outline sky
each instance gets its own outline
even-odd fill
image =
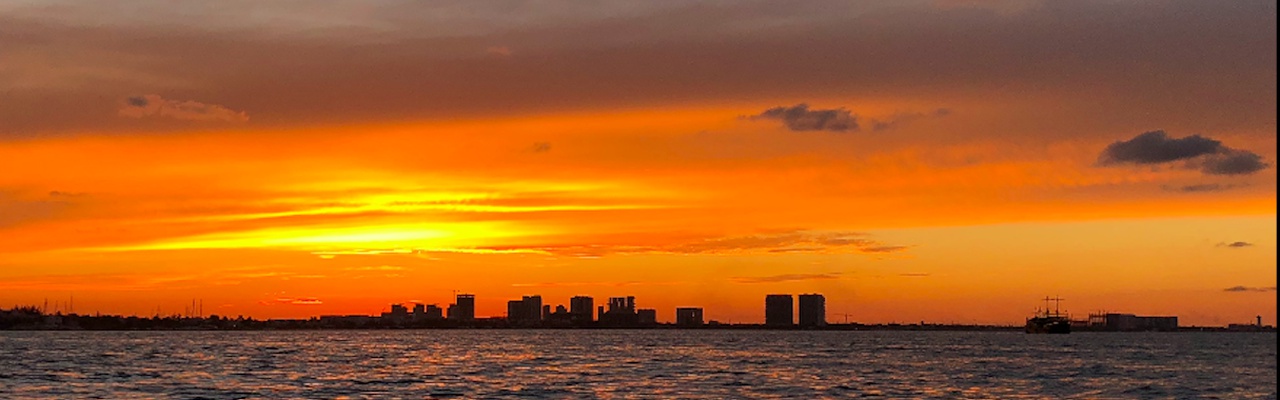
[[[636,296],[639,308],[656,308],[659,320],[674,320],[674,307],[704,307],[709,321],[762,322],[766,293],[822,293],[829,321],[1021,324],[1047,296],[1059,296],[1073,316],[1104,311],[1178,316],[1183,326],[1276,321],[1276,4],[1272,1],[708,1],[704,2],[554,1],[120,1],[0,0],[0,306],[49,303],[49,310],[143,315],[188,313],[194,299],[206,314],[276,318],[379,313],[395,303],[449,304],[455,292],[476,294],[478,316],[503,316],[507,300],[537,293],[554,306],[573,296]]]

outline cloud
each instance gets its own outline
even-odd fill
[[[1189,159],[1217,153],[1226,149],[1219,141],[1196,135],[1178,139],[1169,137],[1164,131],[1157,130],[1143,133],[1127,141],[1118,141],[1108,146],[1103,152],[1099,159],[1099,164],[1104,165],[1127,164],[1157,164]]]
[[[909,246],[889,245],[887,246],[878,246],[864,247],[860,249],[862,252],[869,253],[891,253],[896,252],[903,251],[909,248]]]
[[[486,53],[493,55],[506,57],[512,54],[510,48],[503,46],[491,46],[486,49]]]
[[[145,95],[128,97],[122,103],[118,112],[120,116],[132,118],[164,117],[182,120],[199,121],[238,122],[247,122],[249,118],[245,112],[232,110],[222,106],[191,101],[165,99],[158,95],[151,94]]]
[[[940,118],[950,115],[951,111],[945,108],[940,108],[928,113],[913,112],[915,113],[903,113],[895,115],[886,120],[873,120],[871,125],[873,131],[882,131],[892,129],[910,122],[927,118]]]
[[[403,271],[407,268],[399,266],[383,265],[381,266],[370,266],[352,267],[344,268],[344,270],[351,271]]]
[[[745,284],[774,283],[803,281],[826,280],[834,280],[840,278],[839,274],[785,274],[780,275],[757,277],[735,277],[730,279],[734,282]]]
[[[51,191],[47,193],[51,197],[84,197],[89,195],[87,193],[75,192],[55,191]]]
[[[537,142],[532,145],[530,150],[535,153],[543,153],[551,151],[551,144],[548,142]]]
[[[1218,175],[1233,175],[1250,174],[1269,167],[1258,154],[1245,150],[1235,149],[1225,146],[1220,141],[1198,135],[1179,138],[1173,138],[1163,131],[1158,130],[1143,133],[1127,141],[1117,141],[1107,146],[1096,161],[1099,166],[1129,165],[1154,165],[1185,161],[1188,168],[1197,168],[1205,174]]]
[[[1220,243],[1216,246],[1221,247],[1238,248],[1251,247],[1255,245],[1252,243],[1240,241],[1235,242],[1225,243]]]
[[[880,255],[908,250],[913,246],[889,245],[871,238],[866,233],[841,231],[815,231],[793,230],[750,235],[710,237],[690,241],[650,244],[630,244],[626,243],[598,244],[513,245],[505,246],[397,249],[360,249],[356,250],[311,252],[324,258],[330,258],[340,255],[394,255],[411,254],[422,255],[434,253],[498,254],[538,254],[554,256],[585,258],[595,258],[613,255],[668,254],[695,255],[806,253],[821,254],[875,254]]]
[[[230,11],[237,7],[203,7],[200,13],[181,6],[125,7],[60,0],[75,7],[46,6],[42,1],[0,11],[6,66],[0,73],[0,137],[77,132],[175,131],[173,126],[138,126],[101,110],[100,99],[131,93],[181,93],[189,99],[215,99],[253,112],[256,126],[309,126],[337,123],[493,117],[495,109],[518,115],[670,106],[675,98],[689,104],[716,104],[743,99],[930,99],[1018,102],[1050,95],[1059,106],[1044,117],[1078,122],[1083,108],[1123,103],[1094,122],[1121,115],[1196,121],[1228,129],[1273,127],[1275,107],[1275,1],[1241,1],[1228,8],[1212,2],[1039,2],[1014,15],[992,12],[989,7],[938,7],[932,2],[815,2],[802,6],[773,2],[619,2],[599,7],[549,6],[510,15],[509,5],[469,6],[465,12],[446,2],[392,2],[372,10],[364,3],[254,2],[253,18]],[[490,47],[519,50],[519,56],[504,57],[487,52]],[[1096,88],[1112,88],[1115,95],[1099,100]]]
[[[908,277],[928,277],[932,275],[929,273],[900,273],[899,276]]]
[[[745,117],[752,120],[764,119],[779,120],[791,131],[829,131],[836,132],[859,131],[858,118],[845,108],[825,109],[810,109],[808,104],[801,103],[790,107],[781,106],[768,109],[757,115]]]
[[[1260,155],[1248,151],[1232,149],[1227,149],[1221,153],[1206,157],[1201,168],[1204,173],[1216,175],[1240,175],[1251,174],[1267,168],[1271,165],[1265,162]]]
[[[260,301],[259,304],[266,305],[301,305],[305,306],[312,305],[320,305],[324,303],[320,300],[313,297],[304,297],[298,298],[284,297],[282,298],[277,298],[270,301]]]
[[[1229,292],[1273,292],[1277,290],[1277,286],[1265,287],[1255,287],[1237,286],[1227,288],[1222,291]]]
[[[587,287],[591,286],[608,287],[648,286],[671,286],[684,284],[684,282],[676,281],[656,281],[652,282],[642,281],[623,281],[609,282],[547,282],[525,283],[514,283],[509,286],[516,287]]]
[[[1224,184],[1209,184],[1197,184],[1181,186],[1170,186],[1166,185],[1161,187],[1165,190],[1188,193],[1205,192],[1222,191],[1232,189],[1238,187],[1244,186],[1246,185]]]

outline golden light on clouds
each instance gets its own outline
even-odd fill
[[[397,6],[397,14],[435,21],[433,30],[375,13],[293,9],[284,3],[261,6],[278,24],[214,15],[197,18],[162,8],[146,11],[180,23],[161,25],[111,9],[54,13],[39,7],[15,6],[0,14],[0,47],[19,49],[0,70],[0,266],[0,305],[69,294],[106,312],[141,312],[199,295],[231,312],[264,317],[376,312],[387,304],[412,299],[444,304],[454,289],[478,293],[481,313],[500,314],[506,299],[540,292],[553,303],[573,295],[634,295],[657,308],[692,304],[740,321],[758,320],[760,297],[769,292],[824,292],[832,308],[867,322],[951,318],[988,323],[1016,322],[1044,294],[1060,294],[1088,307],[1179,313],[1194,325],[1275,312],[1274,297],[1223,288],[1275,287],[1275,6],[1205,7],[1183,3],[1144,7],[1121,3],[1060,5],[1113,16],[1086,29],[1045,7],[840,3],[820,12],[803,7],[766,11],[729,5],[645,4],[604,17],[581,10],[550,7],[520,24],[434,12],[429,4]],[[676,36],[660,22],[675,14],[701,23]],[[1215,24],[1203,33],[1174,28]]]

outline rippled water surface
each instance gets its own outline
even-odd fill
[[[812,332],[677,330],[617,331],[420,330],[411,331],[166,332],[0,332],[0,398],[776,398],[1245,398],[1275,399],[1277,391],[1276,335],[1272,333],[1192,333],[1029,335],[1017,333],[942,332]]]

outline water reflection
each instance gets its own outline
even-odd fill
[[[857,398],[861,397],[1005,399],[1010,398],[1276,398],[1276,347],[1274,334],[1185,333],[1169,334],[1078,334],[1059,336],[962,332],[592,331],[499,331],[140,332],[3,332],[0,341],[0,392],[7,397],[197,398],[492,397],[513,396],[539,398]]]

